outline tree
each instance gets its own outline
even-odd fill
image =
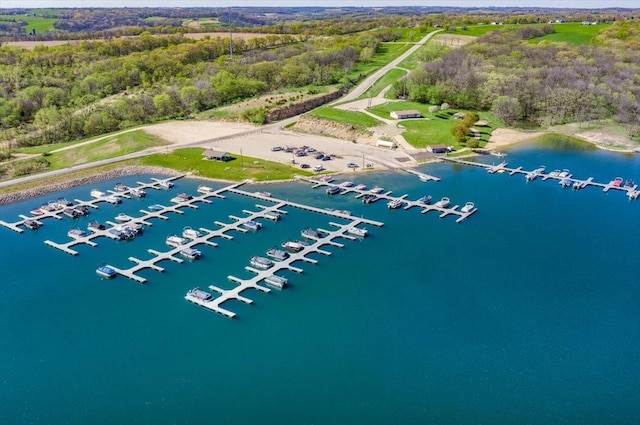
[[[368,47],[365,47],[361,50],[360,55],[360,61],[364,63],[364,64],[368,64],[371,60],[373,56],[374,52],[372,48]]]
[[[521,108],[518,99],[512,97],[506,96],[499,96],[493,103],[492,107],[492,111],[497,118],[502,121],[507,125],[511,125],[521,117]]]

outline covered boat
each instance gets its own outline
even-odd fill
[[[110,279],[116,277],[117,275],[117,271],[111,266],[107,264],[101,264],[101,265],[97,267],[96,272],[99,276],[106,279]]]

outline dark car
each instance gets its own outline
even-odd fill
[[[300,163],[300,168],[305,169],[310,168],[310,165],[305,163],[301,164]]]
[[[321,159],[323,160],[321,161],[326,161],[331,160],[331,156],[327,155],[324,155]]]
[[[320,153],[316,155],[315,158],[315,159],[322,160],[324,156],[324,154]]]

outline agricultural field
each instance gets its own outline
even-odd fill
[[[55,18],[44,17],[29,15],[0,15],[0,20],[21,20],[27,22],[27,25],[23,27],[25,32],[30,32],[35,28],[36,33],[40,33],[51,32],[55,31],[53,25],[59,19]]]

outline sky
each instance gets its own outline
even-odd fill
[[[261,0],[0,0],[0,8],[44,8],[67,7],[198,7],[261,6],[321,6],[330,7],[353,6],[443,6],[472,7],[485,7],[492,6],[503,7],[507,6],[528,7],[545,7],[588,8],[592,9],[610,7],[640,8],[640,0],[566,0],[562,1],[554,0],[273,0],[269,1]]]

